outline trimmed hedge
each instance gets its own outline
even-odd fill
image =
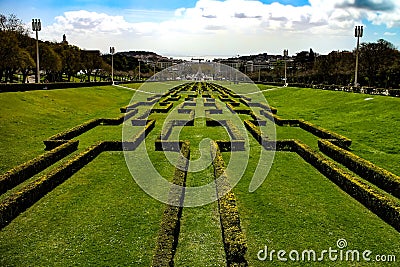
[[[334,139],[338,140],[335,143],[339,146],[343,148],[347,148],[351,146],[352,140],[346,137],[336,133],[332,132],[321,127],[315,125],[309,122],[303,120],[299,120],[299,127],[309,132],[318,137],[325,139]]]
[[[66,162],[62,165],[54,169],[49,173],[30,183],[24,187],[19,191],[12,194],[0,203],[0,229],[4,228],[8,224],[21,213],[30,207],[40,199],[74,174],[97,157],[101,153],[105,151],[121,151],[126,150],[125,146],[127,142],[124,143],[120,141],[100,141]],[[155,120],[149,122],[149,123],[144,130],[133,138],[132,143],[136,148],[151,129],[154,128]],[[71,144],[77,144],[78,141],[70,141]]]
[[[298,127],[300,122],[298,121],[300,120],[292,119],[283,119],[278,116],[277,115],[265,110],[260,110],[260,114],[262,115],[279,126],[285,126],[294,127]]]
[[[259,143],[261,145],[263,145],[264,141],[262,135],[260,128],[254,124],[251,120],[244,120],[244,124],[246,128]]]
[[[380,193],[350,173],[345,171],[333,162],[325,158],[320,154],[314,151],[306,145],[296,140],[294,143],[296,153],[300,155],[305,161],[309,163],[329,179],[336,184],[346,192],[365,206],[398,231],[400,231],[400,205],[394,202],[386,196]]]
[[[39,173],[56,162],[70,154],[78,149],[78,145],[79,141],[68,141],[68,142],[31,160],[24,163],[10,170],[4,174],[0,176],[0,195],[4,193],[8,190],[14,187],[23,182],[29,178]]]
[[[41,83],[39,84],[35,83],[15,84],[0,84],[0,92],[12,92],[23,91],[44,90],[62,89],[77,88],[86,87],[99,86],[103,86],[112,85],[112,82],[82,82],[78,83],[70,82],[61,82],[57,83]]]
[[[169,102],[169,103],[164,106],[166,107],[154,108],[150,111],[152,112],[150,113],[168,113],[172,107],[173,105],[173,103]]]
[[[244,258],[247,250],[247,243],[245,235],[241,229],[239,213],[236,203],[235,194],[230,190],[230,186],[225,171],[225,164],[218,146],[215,142],[212,142],[211,151],[213,159],[214,173],[218,203],[218,207],[220,215],[220,220],[223,240],[226,257],[227,266],[248,266],[247,260]]]
[[[348,168],[355,173],[359,175],[366,180],[376,185],[387,192],[400,199],[400,177],[384,169],[379,167],[368,161],[356,155],[333,144],[328,140],[319,140],[318,143],[319,149],[324,153],[336,161],[342,164]]]
[[[93,119],[70,129],[52,136],[48,139],[43,141],[45,145],[45,150],[50,150],[55,148],[66,143],[70,140],[98,126],[102,124],[105,125],[121,125],[124,121],[129,119],[137,114],[138,110],[134,109],[116,118],[110,118],[112,119],[105,118],[101,118]]]
[[[62,165],[56,168],[49,173],[30,183],[24,187],[19,191],[14,193],[5,199],[0,204],[0,230],[7,225],[21,213],[30,207],[41,198],[62,183],[87,164],[99,155],[104,149],[104,145],[100,142],[90,147]]]
[[[109,118],[111,119],[105,118],[101,119],[101,124],[104,125],[119,125],[123,123],[125,121],[131,118],[137,114],[138,113],[138,109],[134,109],[125,114],[123,114],[120,116],[116,118]]]
[[[124,151],[128,151],[135,150],[152,130],[154,129],[156,120],[148,120],[146,125],[143,129],[130,139],[126,141],[122,142],[122,146]]]
[[[253,119],[253,123],[259,126],[264,126],[266,125],[266,121],[262,119],[260,118],[262,117],[257,116],[252,110],[250,114],[250,115]]]
[[[158,102],[159,98],[156,98],[150,101],[144,102],[134,102],[133,104],[123,107],[120,108],[121,113],[125,113],[136,108],[140,106],[151,106]]]
[[[91,120],[86,122],[80,125],[74,127],[66,131],[57,134],[52,136],[47,140],[44,141],[45,146],[47,151],[56,147],[60,140],[69,140],[80,135],[101,124],[102,120],[103,119],[93,119]]]
[[[171,187],[168,198],[168,202],[174,205],[167,204],[163,214],[157,240],[155,251],[153,257],[151,266],[155,267],[174,266],[174,259],[180,231],[180,221],[182,214],[185,193],[184,188],[186,185],[187,170],[188,170],[190,155],[190,147],[188,142],[183,142],[182,144],[181,153],[179,154],[178,165],[179,165],[175,170],[173,181],[173,184],[181,186],[181,188],[177,188],[174,186]]]
[[[251,107],[258,107],[263,109],[268,112],[275,114],[277,114],[277,109],[273,107],[266,105],[268,104],[262,103],[256,103],[248,102],[248,106]]]

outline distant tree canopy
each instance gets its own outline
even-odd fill
[[[309,51],[302,51],[296,54],[287,64],[288,82],[291,83],[328,84],[349,85],[354,83],[356,51],[333,51],[326,55],[318,55],[311,50]],[[363,86],[386,88],[400,88],[400,51],[392,44],[385,40],[381,39],[376,42],[370,43],[361,43],[359,53],[359,63],[358,82]],[[261,80],[268,81],[281,82],[284,74],[284,70],[281,65],[277,64],[274,68],[255,73],[249,74],[253,80],[258,80],[258,76],[260,75]]]
[[[111,55],[101,55],[99,51],[88,51],[64,42],[45,42],[39,41],[40,69],[42,73],[43,80],[51,82],[62,81],[71,81],[72,77],[80,76],[81,80],[91,81],[93,76],[95,80],[99,77],[104,80],[110,80],[111,70]],[[36,73],[36,40],[29,36],[30,31],[22,21],[12,14],[8,16],[0,14],[0,82],[15,82],[16,78],[16,74],[22,74],[22,82],[25,83],[28,76]],[[138,76],[138,69],[139,63],[137,59],[131,56],[123,55],[118,53],[114,55],[114,66],[115,74],[121,78],[132,79]],[[146,64],[142,64],[141,69],[141,77],[150,77],[152,68]]]

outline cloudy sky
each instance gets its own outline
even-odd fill
[[[230,56],[262,53],[281,54],[284,49],[289,49],[289,54],[311,49],[322,54],[335,50],[351,50],[355,47],[354,25],[365,25],[363,41],[373,42],[381,38],[385,39],[400,47],[400,0],[394,0],[231,0],[104,0],[100,1],[88,0],[70,0],[64,1],[42,0],[0,0],[0,12],[7,15],[12,13],[28,24],[32,18],[41,18],[43,24],[39,39],[53,41],[61,41],[64,33],[70,43],[85,49],[99,49],[105,54],[111,46],[115,46],[117,51],[142,50],[153,51],[166,56]]]

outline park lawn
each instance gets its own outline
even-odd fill
[[[5,266],[60,265],[128,265],[149,266],[156,242],[159,225],[165,205],[151,198],[138,187],[128,171],[122,152],[105,152],[18,217],[0,232],[0,263]],[[250,137],[250,160],[244,176],[234,189],[244,231],[247,237],[249,247],[247,257],[251,266],[263,266],[267,263],[257,261],[257,252],[266,245],[274,249],[297,250],[310,249],[321,250],[336,246],[337,239],[346,238],[351,249],[369,249],[375,253],[400,255],[400,236],[396,231],[345,193],[294,153],[277,152],[270,172],[262,186],[252,194],[247,191],[252,175],[257,164],[260,147],[254,138]],[[54,134],[82,123],[90,119],[101,117],[112,118],[120,115],[119,108],[128,104],[134,91],[116,87],[97,87],[93,88],[57,90],[20,93],[10,93],[9,104],[1,93],[0,98],[6,105],[0,108],[1,129],[6,138],[1,140],[2,152],[0,156],[10,161],[3,163],[4,171],[43,152],[43,140]],[[353,97],[368,96],[318,90],[286,88],[265,92],[269,103],[278,108],[278,114],[284,118],[302,118],[352,138],[354,142],[352,149],[361,156],[363,145],[384,152],[387,145],[398,142],[392,131],[396,130],[397,117],[393,118],[394,128],[379,129],[390,140],[372,142],[356,136],[360,133],[364,136],[370,134],[366,126],[374,113],[369,114],[371,107],[363,107],[364,99]],[[199,208],[184,208],[180,236],[175,260],[177,265],[196,266],[224,266],[224,255],[216,202]],[[155,168],[167,179],[172,179],[174,169],[162,152],[154,151],[154,141],[160,133],[166,114],[152,114],[151,118],[157,119],[156,126],[146,139],[146,147]],[[191,159],[200,158],[199,143],[206,136],[215,139],[228,139],[223,127],[209,127],[206,132],[200,127],[183,127],[179,137],[191,140]],[[80,150],[99,140],[117,140],[121,138],[121,126],[100,126],[75,139],[81,140]],[[277,127],[277,139],[297,138],[316,148],[316,138],[297,128]],[[212,165],[205,171],[188,174],[188,185],[195,186],[212,181]],[[331,99],[354,103],[359,116],[348,115],[339,104]],[[28,127],[29,132],[21,131],[6,114],[13,114]],[[386,164],[398,169],[397,154],[390,154],[386,159]],[[20,111],[29,98],[37,104],[27,104],[36,114]],[[335,122],[337,112],[346,118],[339,128]],[[387,120],[395,115],[395,110],[386,111]],[[225,163],[229,163],[230,153],[223,153]],[[338,107],[332,108],[320,105],[319,101]],[[313,102],[317,108],[311,108],[305,103]],[[48,104],[49,95],[56,103]],[[381,102],[390,101],[394,98],[382,98]],[[195,126],[205,125],[196,119]],[[72,97],[76,101],[66,100],[66,96]],[[390,125],[389,120],[378,125]],[[126,87],[137,88],[137,83]],[[351,119],[355,124],[355,131],[352,127]],[[303,103],[296,103],[300,97]]]
[[[150,266],[164,205],[150,197],[139,188],[131,176],[125,162],[122,152],[104,152],[80,171],[39,201],[0,232],[0,266],[50,266],[95,265],[124,266],[132,265],[141,266]]]
[[[270,105],[278,109],[278,115],[283,118],[294,119],[304,119],[332,131],[336,132],[352,139],[353,141],[351,148],[354,153],[400,176],[400,139],[397,137],[400,129],[400,98],[331,91],[297,88],[289,88],[273,88],[273,90],[265,91],[264,95]]]
[[[20,92],[0,93],[0,130],[2,137],[0,140],[0,173],[3,173],[15,166],[43,153],[44,148],[43,141],[53,135],[73,127],[94,118],[113,118],[120,115],[119,108],[128,104],[134,92],[121,88],[109,86],[100,87],[80,88],[74,89]]]
[[[233,190],[236,196],[242,226],[247,238],[248,250],[246,256],[250,266],[264,266],[268,264],[275,266],[304,266],[305,262],[278,262],[276,254],[273,262],[258,261],[257,253],[266,246],[271,250],[284,250],[288,253],[292,250],[303,251],[311,248],[318,253],[330,247],[337,249],[336,242],[343,237],[348,243],[348,249],[371,250],[375,254],[400,255],[400,236],[398,232],[343,191],[296,154],[288,152],[276,152],[273,164],[263,184],[253,193],[248,193],[248,187],[258,162],[258,157],[261,147],[256,145],[256,140],[251,138],[251,157],[244,176]],[[326,256],[323,266],[364,266],[365,262],[330,262]],[[381,266],[376,263],[367,266]],[[387,263],[387,266],[396,266],[393,264]]]

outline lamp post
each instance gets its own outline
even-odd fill
[[[115,47],[110,47],[110,52],[112,56],[112,83],[114,86],[114,69],[113,56],[115,52]]]
[[[285,85],[284,83],[285,88],[287,85],[287,61],[288,51],[286,48],[284,51],[284,61],[285,65],[284,76]]]
[[[358,87],[358,67],[359,49],[359,40],[363,35],[363,26],[355,26],[355,36],[357,39],[356,57],[355,75],[354,84],[355,87]]]
[[[141,63],[139,59],[139,72],[138,77],[139,75],[139,80],[141,80],[141,76],[140,78],[141,74]]]
[[[40,19],[32,19],[32,30],[36,32],[36,74],[35,81],[36,83],[40,83],[40,74],[39,57],[39,50],[38,35],[38,31],[41,31],[41,23]]]

